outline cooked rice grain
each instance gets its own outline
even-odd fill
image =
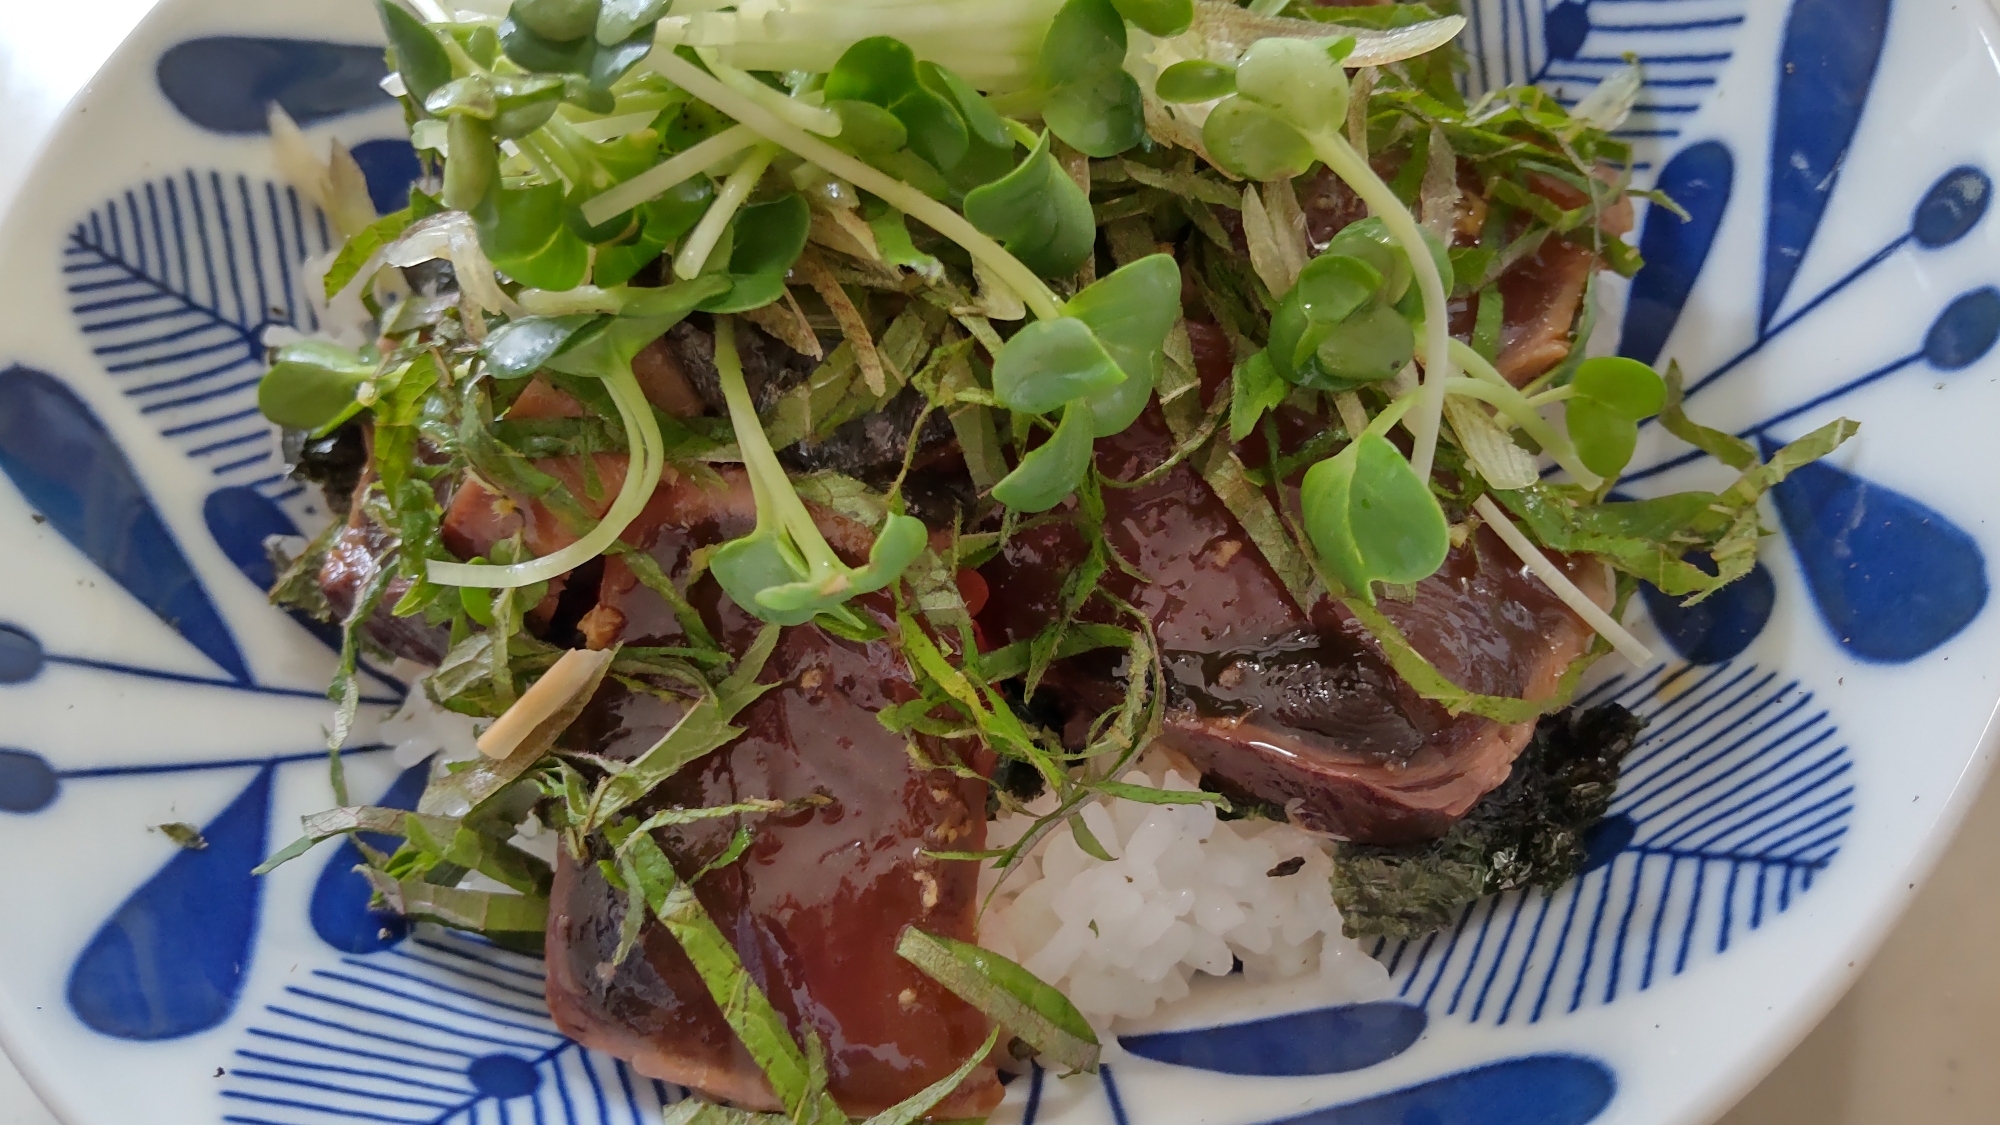
[[[1051,833],[1008,875],[982,921],[981,942],[1062,989],[1093,1023],[1106,1029],[1117,1019],[1139,1019],[1187,995],[1195,972],[1226,976],[1240,959],[1245,977],[1253,983],[1316,974],[1327,1001],[1375,999],[1388,993],[1387,971],[1344,935],[1329,889],[1331,864],[1324,841],[1284,824],[1261,820],[1220,821],[1210,804],[1161,806],[1107,798],[1083,806],[1082,820],[1112,861],[1094,859],[1061,827]],[[1122,780],[1179,792],[1199,787],[1153,752]],[[1034,815],[1003,815],[989,830],[990,847],[1009,847],[1034,824]],[[1054,797],[1046,795],[1028,807],[1038,815],[1054,810]],[[999,875],[988,868],[981,889],[990,890]]]

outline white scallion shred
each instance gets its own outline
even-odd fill
[[[1535,484],[1541,478],[1536,459],[1509,436],[1484,409],[1463,397],[1451,396],[1446,400],[1445,413],[1462,449],[1491,487],[1499,489],[1521,489]]]
[[[1637,61],[1628,61],[1627,65],[1613,72],[1602,81],[1571,110],[1571,117],[1581,125],[1607,131],[1619,129],[1630,114],[1643,88],[1643,75]]]
[[[710,75],[675,54],[655,50],[646,64],[669,80],[782,147],[869,192],[960,245],[975,259],[1016,290],[1040,318],[1053,319],[1062,315],[1058,299],[1036,275],[956,211],[770,112],[757,102],[742,97]]]
[[[577,135],[594,142],[601,142],[619,139],[648,127],[658,116],[658,112],[636,112],[589,121],[576,122],[571,127]]]
[[[1272,195],[1268,185],[1246,185],[1242,199],[1242,222],[1253,269],[1274,296],[1282,296],[1293,288],[1308,259],[1303,229],[1294,230],[1271,211],[1266,202]]]
[[[1434,124],[1430,136],[1427,167],[1420,186],[1419,214],[1422,225],[1448,247],[1452,243],[1461,202],[1457,156],[1451,147],[1442,127]]]
[[[713,49],[698,49],[697,53],[719,81],[741,95],[757,103],[783,120],[807,131],[825,137],[837,137],[841,131],[840,117],[831,111],[811,105],[801,98],[787,97],[744,71],[723,62]]]
[[[321,160],[299,126],[277,102],[270,104],[267,117],[272,139],[274,156],[280,175],[307,199],[322,210],[344,237],[351,237],[378,218],[363,174],[349,151],[336,141],[330,143],[328,159]]]
[[[381,264],[406,267],[441,258],[451,260],[462,294],[480,310],[518,316],[522,309],[499,285],[494,267],[482,248],[473,219],[460,212],[445,212],[418,223],[382,252],[380,264],[371,259],[357,274],[357,279],[369,276]]]
[[[1015,91],[1030,83],[1042,37],[1063,0],[928,0],[920,5],[906,0],[762,0],[727,11],[711,0],[681,0],[655,30],[659,47],[691,46],[714,54],[714,60],[737,70],[823,73],[831,70],[848,47],[864,39],[887,35],[903,41],[918,57],[948,67],[979,88],[991,92]]]
[[[613,652],[575,649],[567,652],[478,738],[478,750],[488,758],[502,761],[510,756],[531,733],[573,700],[579,691],[599,678],[599,674],[614,656]]]
[[[1289,38],[1319,40],[1343,36],[1355,39],[1355,48],[1342,62],[1348,68],[1384,65],[1417,57],[1443,46],[1457,36],[1467,23],[1464,17],[1454,15],[1387,30],[1335,26],[1312,20],[1261,14],[1222,0],[1196,0],[1194,31],[1213,48],[1239,54],[1261,38]]]

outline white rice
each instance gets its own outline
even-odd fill
[[[1061,989],[1098,1028],[1151,1016],[1159,1005],[1187,997],[1196,972],[1226,977],[1239,959],[1250,983],[1314,977],[1316,995],[1331,1001],[1376,999],[1389,992],[1387,970],[1341,933],[1341,920],[1328,888],[1331,865],[1325,842],[1286,824],[1257,820],[1220,821],[1210,804],[1160,806],[1106,798],[1084,806],[1083,821],[1113,860],[1106,862],[1087,855],[1065,828],[1051,832],[1005,879],[982,920],[980,942]],[[1199,787],[1157,751],[1148,753],[1122,780],[1167,790],[1192,791]],[[1035,821],[1033,815],[1004,815],[989,828],[989,847],[1005,847],[1020,839]],[[1292,858],[1304,860],[1296,873],[1274,877],[1269,873]],[[1028,807],[1038,815],[1054,810],[1054,796],[1046,795]],[[989,866],[982,883],[982,894],[999,878]]]

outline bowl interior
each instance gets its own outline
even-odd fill
[[[1773,489],[1763,561],[1747,580],[1695,607],[1648,592],[1642,603],[1660,663],[1602,669],[1588,698],[1622,701],[1652,721],[1578,881],[1483,900],[1438,935],[1371,949],[1390,971],[1392,994],[1367,1004],[1332,1003],[1308,986],[1219,980],[1126,1034],[1100,1077],[1014,1081],[1002,1118],[1182,1122],[1690,1123],[1720,1112],[1831,1002],[1937,852],[1982,773],[1995,689],[1982,670],[2000,625],[1986,612],[1999,415],[2000,226],[1987,218],[2000,135],[1966,110],[2000,98],[1987,8],[1843,0],[1678,0],[1671,4],[1476,0],[1468,6],[1469,89],[1537,81],[1573,105],[1635,55],[1646,80],[1626,123],[1639,177],[1678,204],[1642,206],[1637,240],[1649,264],[1632,282],[1600,285],[1595,348],[1683,367],[1697,417],[1772,450],[1844,414],[1865,423],[1857,441]],[[271,609],[265,540],[323,524],[320,498],[285,476],[277,437],[254,411],[265,330],[316,328],[303,263],[335,245],[325,220],[275,173],[262,108],[276,99],[315,137],[350,144],[380,208],[393,209],[416,171],[366,5],[165,0],[69,111],[0,234],[0,543],[0,843],[20,858],[0,879],[17,908],[0,922],[0,1041],[74,1125],[152,1117],[187,1122],[647,1122],[681,1092],[565,1040],[547,1019],[535,960],[369,913],[352,846],[328,847],[263,879],[248,872],[329,799],[323,748],[332,657],[326,628]],[[391,713],[407,687],[378,669],[345,767],[356,795],[412,803],[422,776],[393,766]],[[1632,493],[1728,486],[1733,475],[1650,426],[1623,487]],[[183,851],[153,825],[195,824],[208,846]]]

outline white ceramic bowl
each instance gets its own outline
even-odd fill
[[[1684,366],[1701,419],[1770,441],[1793,438],[1841,413],[1865,422],[1860,439],[1777,490],[1763,567],[1699,612],[1648,600],[1670,664],[1605,670],[1595,690],[1654,717],[1584,877],[1556,894],[1517,893],[1480,903],[1434,939],[1381,949],[1397,995],[1376,1005],[1317,1008],[1308,994],[1221,981],[1113,1047],[1102,1079],[1017,1081],[1000,1115],[1072,1122],[1363,1125],[1690,1125],[1718,1112],[1779,1057],[1850,979],[1937,853],[1986,767],[1998,619],[1986,613],[2000,414],[2000,224],[1987,215],[2000,148],[2000,71],[1987,7],[1864,0],[1475,0],[1469,34],[1475,87],[1533,79],[1576,98],[1634,51],[1649,80],[1628,128],[1644,166],[1690,213],[1646,212],[1640,240],[1651,264],[1630,287],[1607,287],[1597,347]],[[328,797],[321,751],[331,653],[308,629],[265,604],[262,540],[323,519],[313,496],[283,479],[276,437],[253,411],[260,332],[272,323],[310,326],[297,263],[329,244],[317,216],[275,177],[262,106],[275,97],[315,135],[353,144],[384,203],[414,171],[397,111],[373,89],[381,67],[372,10],[362,1],[165,0],[65,115],[0,238],[0,850],[0,1041],[71,1125],[559,1122],[594,1125],[646,1120],[676,1092],[562,1040],[542,1011],[538,965],[469,939],[413,933],[365,913],[365,893],[331,847],[262,881],[247,870]],[[1718,487],[1727,479],[1651,427],[1628,487]],[[351,785],[365,797],[410,784],[379,749],[350,755]],[[209,846],[184,852],[149,825],[200,824]],[[403,688],[373,683],[378,719]]]

